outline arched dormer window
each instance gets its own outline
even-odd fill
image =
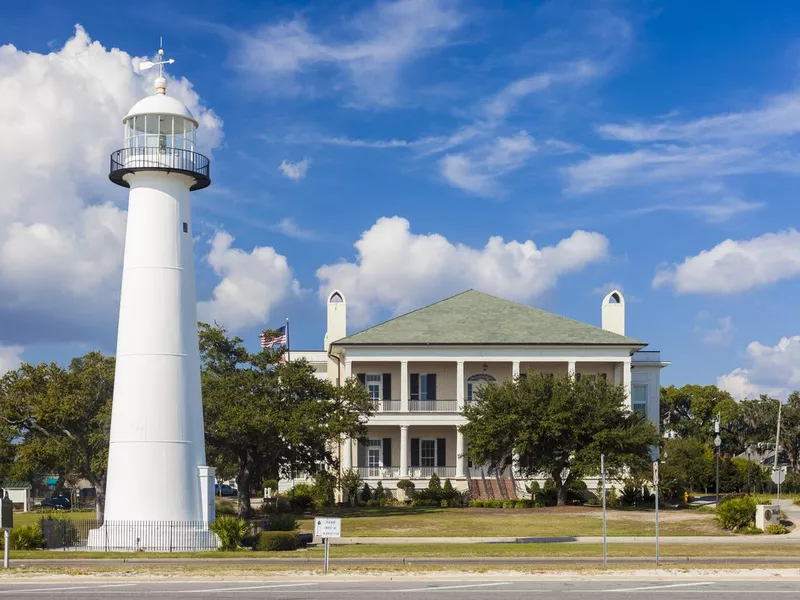
[[[470,375],[467,380],[466,399],[470,402],[474,400],[477,392],[489,382],[497,382],[494,376],[484,373]]]

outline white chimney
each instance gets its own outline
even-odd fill
[[[329,351],[331,343],[346,337],[346,303],[344,295],[339,290],[334,290],[329,296],[327,302],[327,330],[325,335],[324,344],[325,352]]]
[[[621,292],[617,290],[612,290],[604,299],[602,305],[602,329],[621,335],[625,335],[625,307],[624,298]]]

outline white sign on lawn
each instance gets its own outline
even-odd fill
[[[321,538],[341,538],[341,518],[333,518],[317,517],[315,519],[314,536]]]

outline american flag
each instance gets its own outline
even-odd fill
[[[271,348],[277,345],[287,345],[287,339],[286,326],[283,326],[278,329],[279,335],[271,338],[266,338],[263,332],[260,337],[261,348],[264,349]]]

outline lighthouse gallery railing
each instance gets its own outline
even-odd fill
[[[140,170],[161,170],[183,172],[194,176],[204,184],[196,187],[206,187],[210,181],[210,161],[205,155],[192,151],[178,148],[162,147],[130,147],[117,150],[112,153],[110,159],[110,178],[117,183],[126,186],[122,180],[124,174]]]

